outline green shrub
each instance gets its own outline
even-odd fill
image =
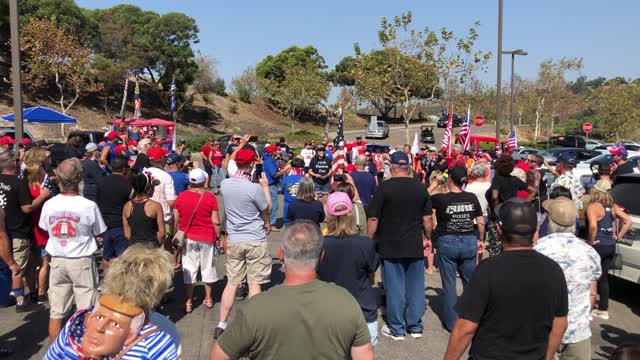
[[[238,114],[238,105],[234,104],[229,104],[228,109],[229,112],[233,114]]]
[[[213,83],[213,93],[220,96],[226,96],[226,88],[225,84],[224,79],[220,78],[217,78]]]
[[[210,132],[206,132],[186,138],[187,142],[187,149],[191,152],[199,152],[203,145],[207,142],[208,138],[217,138],[218,136]]]
[[[244,87],[240,87],[236,89],[236,93],[240,101],[241,101],[245,103],[251,103],[251,92],[247,89]]]

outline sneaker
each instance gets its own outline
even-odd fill
[[[216,340],[223,334],[225,330],[219,327],[216,327],[214,331],[214,339],[216,339]]]
[[[421,331],[408,331],[409,335],[413,338],[422,338],[423,334],[423,332]]]
[[[44,310],[45,307],[41,304],[33,303],[27,300],[26,300],[20,305],[16,305],[16,312],[19,313],[37,311]]]
[[[590,313],[594,316],[600,318],[604,320],[609,320],[609,316],[608,311],[595,309]]]
[[[281,229],[276,227],[275,225],[271,225],[271,232],[280,232],[281,230]]]
[[[405,340],[405,336],[403,335],[399,336],[393,335],[387,325],[384,325],[381,329],[381,333],[386,336],[392,338],[392,339],[397,341],[401,341]]]

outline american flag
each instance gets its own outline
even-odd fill
[[[176,91],[177,89],[175,83],[175,76],[172,80],[172,81],[170,89],[171,97],[171,109],[172,117],[175,122],[176,119]]]
[[[137,79],[136,82],[134,93],[134,114],[133,118],[138,120],[141,116],[141,106],[142,102],[140,96],[140,90],[139,85]]]
[[[346,173],[347,160],[346,159],[347,154],[346,153],[346,147],[343,149],[339,149],[335,151],[333,155],[332,166],[331,172],[330,173],[332,177],[342,165],[343,169],[344,167],[344,172]]]
[[[516,129],[514,125],[513,127],[512,125],[511,130],[508,136],[507,142],[507,146],[509,150],[516,149],[517,147],[517,138]]]
[[[344,141],[344,124],[343,111],[341,106],[338,111],[338,122],[337,135],[335,141],[334,140],[336,149],[337,148],[340,141]]]
[[[462,125],[461,129],[459,133],[459,140],[463,145],[464,150],[469,150],[470,146],[470,113],[470,105],[468,108],[466,120],[465,121]]]
[[[122,103],[121,108],[120,117],[123,121],[125,119],[124,115],[125,111],[127,95],[128,91],[129,73],[127,72],[125,79],[124,89]]]
[[[449,110],[447,125],[443,137],[441,149],[447,151],[447,155],[450,155],[451,151],[451,147],[452,125],[453,111],[453,107],[451,107],[450,112]]]

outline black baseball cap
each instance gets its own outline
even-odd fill
[[[467,181],[467,171],[465,168],[458,166],[454,166],[448,170],[448,175],[451,180],[456,184],[461,185],[466,183]]]
[[[557,162],[573,166],[575,166],[577,163],[576,159],[569,153],[563,153],[557,158]]]
[[[512,198],[500,204],[494,209],[498,220],[498,223],[505,233],[512,234],[523,235],[525,236],[534,234],[537,229],[537,217],[536,210],[532,204],[520,198]]]

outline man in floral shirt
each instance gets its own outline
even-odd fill
[[[559,359],[591,359],[591,336],[589,315],[597,292],[597,281],[601,274],[600,258],[596,251],[583,240],[575,237],[577,210],[573,201],[565,197],[559,198],[547,200],[542,204],[549,214],[549,235],[539,239],[534,247],[535,250],[557,262],[563,270],[567,284],[569,302],[568,325],[557,353]]]
[[[576,205],[577,209],[582,210],[583,206],[582,198],[585,192],[584,188],[581,183],[579,177],[574,175],[572,172],[577,163],[575,158],[569,154],[563,154],[558,157],[556,171],[560,174],[551,186],[551,190],[552,190],[559,186],[567,188],[571,191],[573,201]]]

